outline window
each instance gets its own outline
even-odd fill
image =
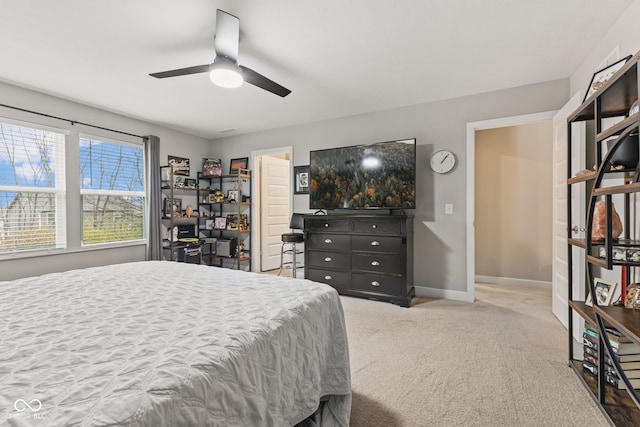
[[[66,206],[64,165],[65,131],[1,119],[0,124],[0,255],[4,254],[47,249],[66,248]]]
[[[80,155],[80,176],[82,216],[82,241],[83,245],[132,241],[144,239],[145,186],[143,146],[129,143],[94,138],[81,135],[79,151]]]

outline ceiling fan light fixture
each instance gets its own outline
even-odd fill
[[[211,65],[210,80],[216,85],[225,88],[239,88],[243,83],[243,77],[238,65],[227,61],[218,61]]]

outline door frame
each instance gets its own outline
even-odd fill
[[[552,120],[558,110],[536,113],[472,122],[467,122],[467,145],[466,156],[467,160],[466,177],[466,186],[467,190],[466,194],[467,202],[466,216],[467,264],[467,281],[465,301],[472,302],[475,300],[475,157],[476,131],[504,127],[521,125],[548,120]],[[549,144],[554,143],[551,138]]]
[[[253,172],[251,194],[251,211],[251,249],[253,253],[251,255],[251,271],[257,272],[261,272],[261,257],[257,254],[261,247],[260,237],[261,233],[260,215],[261,209],[261,194],[260,187],[261,173],[258,174],[255,167],[258,158],[264,155],[283,153],[287,153],[290,165],[290,176],[293,176],[293,146],[286,146],[282,147],[259,150],[252,150],[250,156],[250,167]],[[291,216],[293,201],[293,187],[291,185],[289,199],[289,212]]]

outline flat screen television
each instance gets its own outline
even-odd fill
[[[415,209],[416,188],[416,139],[404,139],[370,144],[311,151],[309,181],[310,209]]]

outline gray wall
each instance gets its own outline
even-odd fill
[[[553,140],[551,119],[542,122],[476,131],[475,204],[475,274],[495,278],[507,278],[550,283],[552,274],[552,154]]]
[[[470,122],[556,110],[566,103],[569,93],[569,81],[565,79],[426,104],[257,133],[215,140],[210,155],[226,159],[248,155],[254,150],[293,145],[293,165],[309,164],[309,150],[412,137],[417,137],[417,207],[415,211],[415,283],[422,294],[456,298],[456,292],[466,292],[466,166],[466,124]],[[437,149],[450,148],[460,160],[457,168],[449,175],[434,175],[429,169],[429,157]],[[308,196],[297,195],[294,200],[294,210],[308,211]],[[453,203],[454,215],[444,215],[444,203]]]
[[[138,135],[154,134],[161,139],[161,162],[166,163],[168,154],[189,157],[192,163],[191,172],[193,178],[200,168],[202,157],[206,157],[210,149],[210,143],[203,139],[109,112],[7,84],[0,83],[0,93],[4,104],[118,130]],[[68,214],[67,219],[68,249],[64,254],[46,255],[39,254],[38,258],[28,257],[0,258],[0,280],[9,280],[21,277],[38,275],[71,269],[133,261],[145,260],[146,254],[146,245],[139,245],[115,248],[83,250],[80,243],[80,234],[81,214],[79,192],[79,173],[72,173],[67,176],[67,196]],[[126,141],[132,138],[80,125],[73,126],[68,123],[6,108],[0,106],[0,117],[41,124],[69,130],[71,140],[81,133],[113,138]],[[68,149],[66,155],[67,167],[72,167],[78,161],[78,153]]]
[[[602,61],[610,55],[610,53],[617,49],[621,58],[627,55],[632,55],[636,53],[640,50],[640,35],[637,22],[640,15],[640,0],[635,0],[623,14],[622,14],[616,23],[611,27],[607,33],[593,49],[585,60],[570,78],[570,87],[571,95],[579,91],[584,95],[594,72],[603,66]]]

